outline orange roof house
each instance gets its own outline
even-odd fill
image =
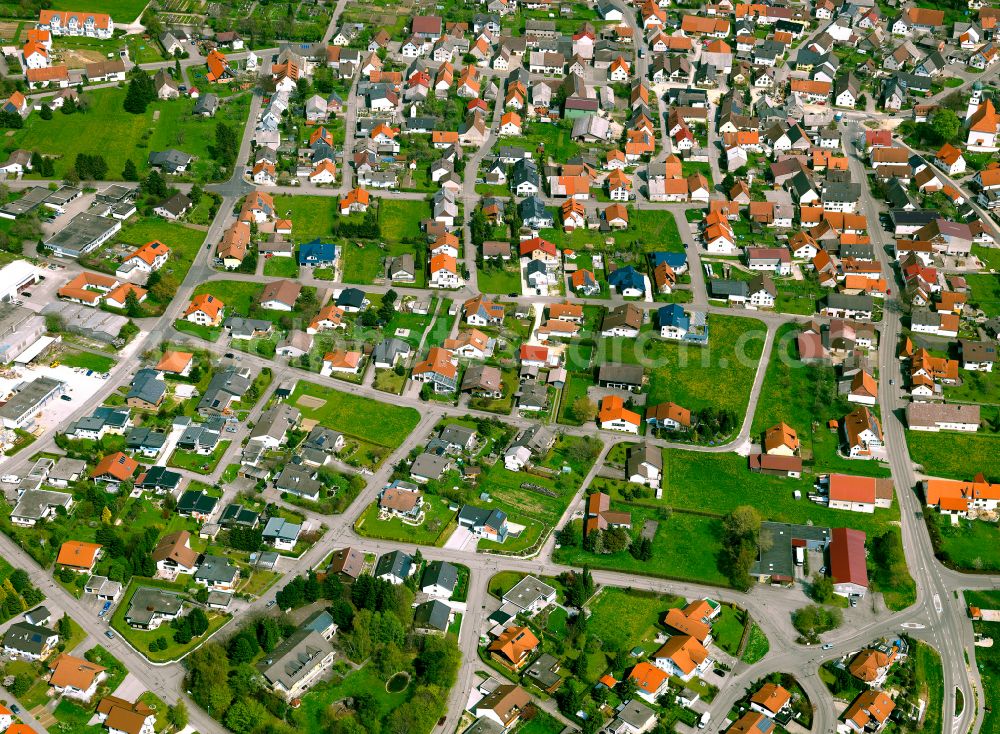
[[[845,711],[842,717],[844,721],[851,722],[856,731],[877,731],[888,719],[895,706],[893,700],[882,691],[868,690],[860,694]]]
[[[708,650],[691,635],[683,634],[676,634],[669,638],[665,644],[653,654],[652,658],[660,665],[666,665],[685,678],[695,673],[709,658]]]
[[[158,371],[185,375],[189,372],[193,362],[193,353],[178,351],[166,351],[154,369]]]
[[[603,428],[605,423],[612,423],[619,422],[625,424],[630,424],[638,427],[641,422],[641,415],[625,408],[624,403],[621,397],[614,395],[608,395],[603,398],[601,402],[598,419]]]
[[[236,263],[232,267],[236,267],[245,257],[251,234],[249,223],[242,221],[237,221],[226,231],[218,246],[218,256],[227,262],[227,267],[231,267],[228,263]]]
[[[106,668],[86,660],[64,653],[50,662],[51,673],[49,679],[49,684],[58,689],[67,689],[72,691],[87,692],[98,682],[103,679]]]
[[[98,558],[102,546],[95,543],[71,540],[63,543],[58,554],[56,564],[80,571],[91,571]]]
[[[646,696],[653,699],[659,694],[669,677],[665,672],[647,662],[640,662],[633,668],[628,677],[631,680],[635,681],[639,691]]]
[[[510,626],[489,645],[488,649],[493,659],[512,670],[518,670],[525,664],[533,651],[537,648],[539,641],[528,627]]]
[[[196,317],[202,313],[210,325],[218,325],[224,312],[225,304],[220,300],[214,296],[209,294],[200,294],[193,297],[189,305],[184,313],[184,318],[188,320],[194,320],[190,317]]]
[[[800,444],[796,431],[783,422],[770,428],[765,431],[764,442],[765,453],[769,454],[786,455],[793,455],[799,450]]]
[[[679,608],[670,608],[665,616],[664,622],[667,626],[684,634],[694,638],[703,645],[708,644],[711,638],[711,627],[700,619],[689,615]]]
[[[790,703],[791,697],[790,693],[786,689],[779,685],[772,683],[766,683],[750,698],[751,706],[763,713],[770,713],[770,715],[777,715],[786,706]]]
[[[120,451],[104,456],[90,473],[90,478],[119,482],[130,480],[138,468],[138,462]]]
[[[345,215],[353,211],[366,211],[370,201],[370,194],[366,189],[360,188],[353,188],[339,203],[341,214]]]
[[[206,64],[208,68],[207,78],[209,82],[214,82],[219,83],[231,81],[232,75],[228,61],[224,55],[217,49],[213,49],[206,59]]]

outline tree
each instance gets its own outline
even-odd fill
[[[177,731],[184,729],[188,723],[188,712],[185,704],[183,700],[179,700],[177,704],[168,708],[168,721]]]
[[[134,289],[129,289],[125,301],[125,310],[127,315],[131,318],[136,318],[142,316],[142,307],[138,297]]]
[[[127,181],[138,181],[139,175],[135,163],[130,157],[126,161],[123,167],[122,178]]]
[[[10,110],[0,110],[0,128],[19,129],[23,127],[24,123],[23,119],[18,112]]]
[[[838,608],[829,608],[813,604],[801,608],[792,613],[792,621],[795,628],[808,642],[815,642],[822,633],[839,627],[842,621],[842,611]]]
[[[238,155],[240,142],[234,129],[225,123],[220,122],[216,125],[215,134],[215,141],[214,156],[219,165],[228,168],[234,164]]]
[[[721,560],[722,571],[727,575],[735,587],[744,589],[749,588],[751,582],[749,572],[758,555],[758,544],[761,522],[761,516],[755,508],[748,506],[739,506],[723,518],[723,550]]]
[[[950,142],[954,140],[961,129],[962,125],[961,121],[955,111],[947,108],[938,108],[930,121],[931,127],[936,135],[940,138],[941,142]]]
[[[254,657],[260,649],[260,647],[255,636],[249,631],[245,631],[231,638],[227,651],[230,660],[233,664],[237,664],[249,663]]]
[[[589,399],[586,395],[582,395],[574,400],[571,406],[571,413],[574,419],[581,423],[588,423],[596,418],[597,412],[597,408],[594,402]]]
[[[65,613],[58,621],[58,631],[59,635],[64,641],[69,639],[72,635],[72,624],[70,618]]]
[[[578,543],[578,535],[570,523],[568,523],[556,533],[556,541],[560,546],[569,547],[576,546]]]
[[[146,194],[155,199],[161,199],[166,197],[168,192],[168,188],[162,174],[153,169],[146,178],[141,187]]]
[[[43,104],[40,111],[40,116],[42,120],[51,120],[53,117],[53,113],[51,107],[47,104]]]
[[[815,573],[813,576],[810,591],[811,598],[820,603],[828,603],[832,600],[833,594],[833,583],[831,578],[825,574]]]
[[[273,650],[279,641],[281,636],[279,627],[277,621],[271,617],[265,617],[258,622],[257,627],[257,639],[260,646],[264,652],[269,653]]]
[[[133,114],[144,114],[149,104],[156,98],[156,92],[153,80],[147,72],[136,66],[130,74],[130,79],[123,106],[126,111]]]
[[[225,714],[225,725],[236,734],[248,734],[258,728],[261,722],[268,718],[267,712],[263,705],[254,698],[236,700]]]
[[[196,637],[204,634],[208,630],[209,624],[207,616],[203,610],[196,607],[187,616],[192,635]]]

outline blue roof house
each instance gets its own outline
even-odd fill
[[[336,245],[332,243],[322,242],[318,239],[299,245],[298,262],[300,266],[332,266],[338,257],[338,249]]]
[[[619,294],[623,296],[633,296],[640,297],[644,295],[645,291],[645,279],[642,273],[635,270],[633,266],[629,265],[618,269],[611,273],[608,278],[609,283],[616,288]]]

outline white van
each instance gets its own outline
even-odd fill
[[[698,729],[705,729],[710,721],[711,720],[711,716],[710,712],[706,711],[702,715],[699,720],[698,725]]]

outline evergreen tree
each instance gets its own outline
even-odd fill
[[[124,180],[129,181],[137,181],[139,177],[135,162],[130,158],[125,161],[122,174]]]
[[[41,119],[46,120],[51,120],[53,116],[52,108],[47,104],[43,104],[40,111],[40,115]]]
[[[153,80],[148,73],[136,66],[131,73],[128,88],[124,102],[124,109],[133,114],[144,114],[149,104],[156,98],[156,92]]]

